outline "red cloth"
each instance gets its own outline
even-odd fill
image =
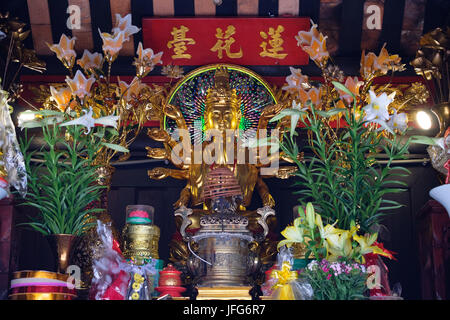
[[[130,280],[130,275],[124,271],[122,270],[117,277],[108,288],[105,292],[101,298],[101,300],[124,300],[125,296],[120,293],[122,292],[126,293],[125,292],[127,291],[122,289],[125,287],[126,289]]]
[[[388,268],[384,263],[381,256],[382,255],[371,253],[364,255],[365,261],[365,265],[372,273],[371,277],[375,277],[375,286],[369,289],[370,296],[388,296],[392,295],[389,283],[388,274]],[[395,252],[390,251],[384,248],[384,245],[381,243],[375,242],[374,245],[380,248],[384,252],[385,256],[391,259],[396,260],[394,256]]]

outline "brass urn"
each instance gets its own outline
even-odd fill
[[[160,236],[160,230],[158,226],[154,225],[139,225],[127,224],[123,230],[123,238],[124,240],[123,245],[124,249],[123,254],[126,259],[133,259],[135,263],[140,264],[139,262],[142,262],[146,259],[159,259],[158,250],[158,244]]]
[[[142,265],[150,258],[159,259],[158,246],[160,235],[160,231],[159,227],[153,224],[154,207],[143,205],[131,205],[127,207],[127,214],[126,225],[123,230],[123,253],[125,258],[132,260],[135,264]]]

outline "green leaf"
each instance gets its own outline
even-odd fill
[[[101,144],[111,149],[116,151],[125,153],[129,153],[129,150],[126,148],[122,146],[115,144],[108,143],[104,142],[101,143]]]
[[[334,81],[332,81],[332,85],[333,84],[335,88],[348,94],[355,99],[355,97],[353,93],[344,85],[338,82]]]
[[[321,116],[321,117],[328,118],[336,115],[343,112],[347,111],[346,109],[342,108],[333,108],[335,109],[331,109],[327,111],[316,110],[318,111],[315,112]]]
[[[106,131],[112,135],[113,136],[118,136],[119,134],[119,133],[115,128],[111,127],[105,127]]]
[[[410,137],[411,143],[415,143],[429,145],[436,145],[440,139],[441,138],[436,138],[425,136],[421,136],[415,135]]]
[[[287,116],[292,116],[292,115],[296,116],[300,116],[308,114],[304,111],[302,111],[297,109],[287,108],[289,109],[284,109],[279,113],[269,120],[269,122],[274,122],[279,120]]]

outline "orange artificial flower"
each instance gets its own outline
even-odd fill
[[[329,57],[329,54],[326,48],[326,42],[325,40],[321,41],[314,39],[311,44],[310,46],[302,46],[302,49],[308,54],[310,58],[314,61],[320,62]]]
[[[136,54],[138,55],[138,60],[143,61],[147,60],[148,61],[153,65],[160,63],[162,64],[161,58],[162,59],[163,52],[158,52],[160,53],[155,54],[151,48],[143,49],[143,46],[141,42],[139,42],[138,47]]]
[[[169,78],[179,79],[179,78],[183,77],[184,73],[184,71],[180,66],[176,65],[167,65],[162,67],[161,74],[166,76]]]
[[[50,86],[51,98],[51,99],[57,103],[58,109],[60,109],[64,113],[71,100],[72,96],[72,90],[68,87],[64,87],[59,90],[52,86]]]
[[[312,41],[315,39],[319,39],[320,41],[324,40],[324,39],[323,35],[319,32],[317,28],[317,24],[314,24],[312,20],[311,21],[312,27],[311,25],[310,31],[299,31],[297,36],[294,37],[297,41],[297,45],[300,46],[307,45],[307,46],[311,45]]]
[[[322,102],[321,100],[323,93],[323,92],[322,88],[312,88],[308,90],[301,89],[298,91],[300,100],[303,106],[309,107],[309,104],[306,102],[309,100],[316,106],[320,106]]]
[[[76,55],[74,48],[76,37],[70,38],[63,34],[62,34],[60,38],[59,43],[51,45],[47,43],[47,44],[51,51],[55,52],[59,60],[62,61],[66,68],[71,69],[73,66],[75,61]]]
[[[359,96],[359,89],[362,84],[363,86],[363,82],[358,80],[358,77],[352,77],[348,76],[344,84],[347,89],[356,97]],[[349,94],[345,92],[338,89],[339,90],[337,90],[339,94],[341,99],[345,100],[347,103],[351,103],[353,101],[353,97]]]
[[[116,19],[115,28],[112,29],[113,34],[115,35],[119,33],[119,32],[123,32],[124,34],[124,41],[128,41],[130,36],[138,32],[141,29],[131,24],[131,14],[129,14],[122,18],[120,14],[115,14]]]
[[[138,98],[140,94],[142,89],[146,88],[147,86],[140,81],[137,77],[134,77],[130,84],[127,84],[126,82],[118,80],[119,88],[119,95],[122,96],[125,101],[128,102],[132,101],[132,99],[136,99]]]
[[[89,96],[91,88],[95,81],[96,80],[92,77],[86,79],[82,72],[78,69],[77,71],[74,78],[72,80],[68,77],[66,77],[66,82],[69,86],[72,91],[72,94],[78,96],[82,101],[85,96]]]
[[[400,64],[401,58],[397,55],[390,55],[385,48],[385,46],[383,46],[378,57],[374,53],[370,52],[366,55],[364,50],[362,53],[360,65],[361,66],[360,71],[361,76],[367,79],[373,76],[384,75],[390,70],[402,70],[402,65]]]
[[[326,36],[325,36],[317,30],[317,24],[314,24],[311,20],[312,26],[310,31],[299,31],[297,36],[294,37],[297,41],[297,45],[302,47],[302,48],[310,57],[315,62],[320,64],[326,62],[329,56],[329,54],[326,48]]]
[[[143,46],[141,42],[139,42],[136,54],[139,56],[135,60],[134,64],[137,69],[137,73],[139,76],[143,76],[152,71],[155,65],[163,62],[161,61],[163,52],[158,52],[160,53],[155,54],[151,48],[143,49]]]
[[[389,70],[389,66],[395,66],[400,64],[401,58],[399,55],[389,55],[388,51],[385,49],[385,45],[383,45],[383,46],[378,57],[376,61],[377,66],[385,73]]]
[[[116,33],[112,34],[107,33],[103,33],[99,30],[100,35],[103,41],[103,45],[102,47],[103,51],[109,60],[112,61],[116,58],[120,50],[122,49],[123,43],[125,40],[125,35],[123,31],[120,31]]]
[[[292,67],[290,67],[291,75],[287,76],[286,79],[287,85],[282,87],[282,89],[294,94],[297,93],[300,89],[304,89],[306,85],[307,86],[309,87],[309,83],[308,76],[304,75],[301,73],[301,69],[296,69]]]
[[[376,69],[374,67],[375,61],[377,57],[373,52],[369,52],[366,56],[364,50],[363,50],[360,63],[361,68],[360,69],[360,73],[362,77],[366,78],[370,77],[368,76],[376,73]]]
[[[100,69],[102,68],[103,60],[103,55],[100,53],[91,53],[87,50],[85,49],[83,53],[83,54],[82,58],[77,60],[77,64],[81,66],[85,71],[91,70]]]

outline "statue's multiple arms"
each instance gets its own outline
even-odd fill
[[[170,177],[177,179],[184,180],[188,179],[189,174],[189,170],[179,170],[166,168],[158,167],[150,170],[148,170],[148,176],[152,179],[160,180],[165,178]]]
[[[256,188],[262,200],[264,206],[273,207],[275,206],[275,202],[273,198],[269,192],[268,186],[266,184],[262,179],[261,177],[258,177],[256,184]]]
[[[191,195],[190,186],[191,185],[187,184],[180,194],[180,198],[173,204],[174,208],[179,208],[183,206],[187,207],[190,201]]]

